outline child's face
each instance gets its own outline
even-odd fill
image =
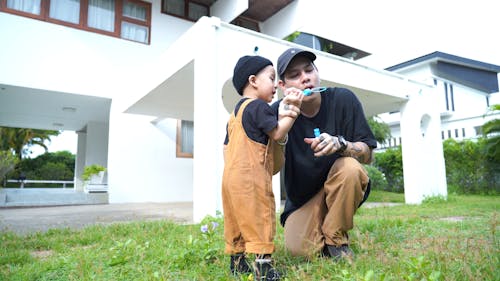
[[[263,69],[256,75],[257,89],[257,98],[261,99],[269,103],[273,100],[273,97],[276,92],[276,76],[274,66],[268,65]]]

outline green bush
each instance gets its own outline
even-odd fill
[[[23,158],[18,164],[15,170],[6,175],[8,179],[18,179],[22,172],[25,175],[26,179],[33,180],[74,180],[75,159],[75,155],[67,151],[58,151],[60,152],[45,153],[35,158]]]
[[[443,146],[446,169],[448,192],[451,193],[455,192],[461,194],[500,194],[500,188],[498,184],[500,178],[498,163],[493,162],[492,158],[487,156],[485,142],[483,138],[476,141],[469,140],[459,141],[448,139],[443,142]]]
[[[375,153],[375,160],[373,166],[375,167],[384,174],[387,181],[387,187],[386,191],[399,192],[401,193],[404,192],[403,169],[402,162],[402,154],[401,147],[388,149],[383,152]]]
[[[68,169],[66,165],[63,163],[58,163],[48,162],[39,168],[38,172],[42,175],[43,175],[44,180],[71,180],[74,173],[73,171]]]
[[[487,153],[487,148],[485,139],[457,141],[452,139],[448,139],[443,142],[443,147],[445,162],[448,193],[467,194],[500,194],[500,166],[498,162]],[[386,178],[388,187],[382,190],[397,192],[404,192],[404,188],[401,147],[398,147],[381,152],[375,153],[375,160],[373,164]],[[377,180],[378,175],[374,175],[375,171],[369,171],[370,178],[374,177],[373,181]],[[381,189],[374,186],[374,189]],[[379,186],[384,186],[383,183]]]
[[[388,191],[389,187],[387,180],[384,174],[375,167],[371,165],[364,165],[364,166],[368,173],[371,183],[371,188],[375,190],[379,190]]]

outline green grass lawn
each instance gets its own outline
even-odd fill
[[[283,248],[283,229],[279,225],[276,239],[277,251],[274,255],[276,266],[286,274],[284,280],[500,280],[499,228],[498,223],[500,201],[498,196],[450,196],[447,201],[439,198],[428,199],[423,204],[373,208],[361,208],[356,215],[354,229],[350,232],[353,249],[356,255],[354,260],[337,263],[325,258],[314,258],[310,260],[292,257]],[[252,280],[252,276],[246,275],[235,278],[229,274],[229,259],[223,252],[223,222],[221,218],[207,218],[201,224],[181,225],[166,221],[125,223],[106,226],[94,226],[81,230],[52,230],[22,237],[9,232],[0,232],[0,280]],[[390,202],[402,202],[402,194],[390,194],[374,192],[372,198],[390,198]],[[205,224],[209,226],[208,233],[202,233],[201,228]],[[219,225],[213,229],[212,221]]]

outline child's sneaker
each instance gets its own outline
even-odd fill
[[[265,281],[280,280],[281,278],[280,273],[274,268],[272,264],[272,260],[270,258],[268,259],[256,259],[255,264],[254,262],[255,280],[258,281]]]
[[[244,252],[239,254],[231,255],[230,264],[230,269],[232,274],[248,273],[252,272],[252,271],[246,260]]]

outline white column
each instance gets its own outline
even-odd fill
[[[203,45],[196,49],[197,53],[195,57],[194,66],[194,135],[193,168],[193,221],[198,222],[208,215],[215,216],[220,195],[222,171],[218,163],[222,158],[221,151],[224,139],[218,138],[220,122],[218,113],[222,104],[221,97],[222,86],[218,80],[218,64],[221,62],[217,56],[217,44],[216,40],[217,18],[202,18],[201,20],[209,22],[214,21],[210,24],[202,25],[203,29],[199,33],[199,42],[203,42]]]
[[[84,132],[77,132],[78,138],[77,145],[77,149],[75,165],[75,175],[74,179],[75,185],[75,190],[78,191],[84,191],[84,183],[81,179],[85,164],[86,146],[86,135],[88,135]]]
[[[409,100],[401,109],[401,123],[402,151],[404,175],[405,201],[410,204],[420,204],[425,197],[441,195],[447,197],[446,177],[441,135],[439,111],[433,98],[434,88],[424,88],[419,91],[409,95]]]
[[[98,164],[107,167],[108,150],[109,128],[109,124],[100,122],[88,122],[86,132],[86,146],[85,165]]]

